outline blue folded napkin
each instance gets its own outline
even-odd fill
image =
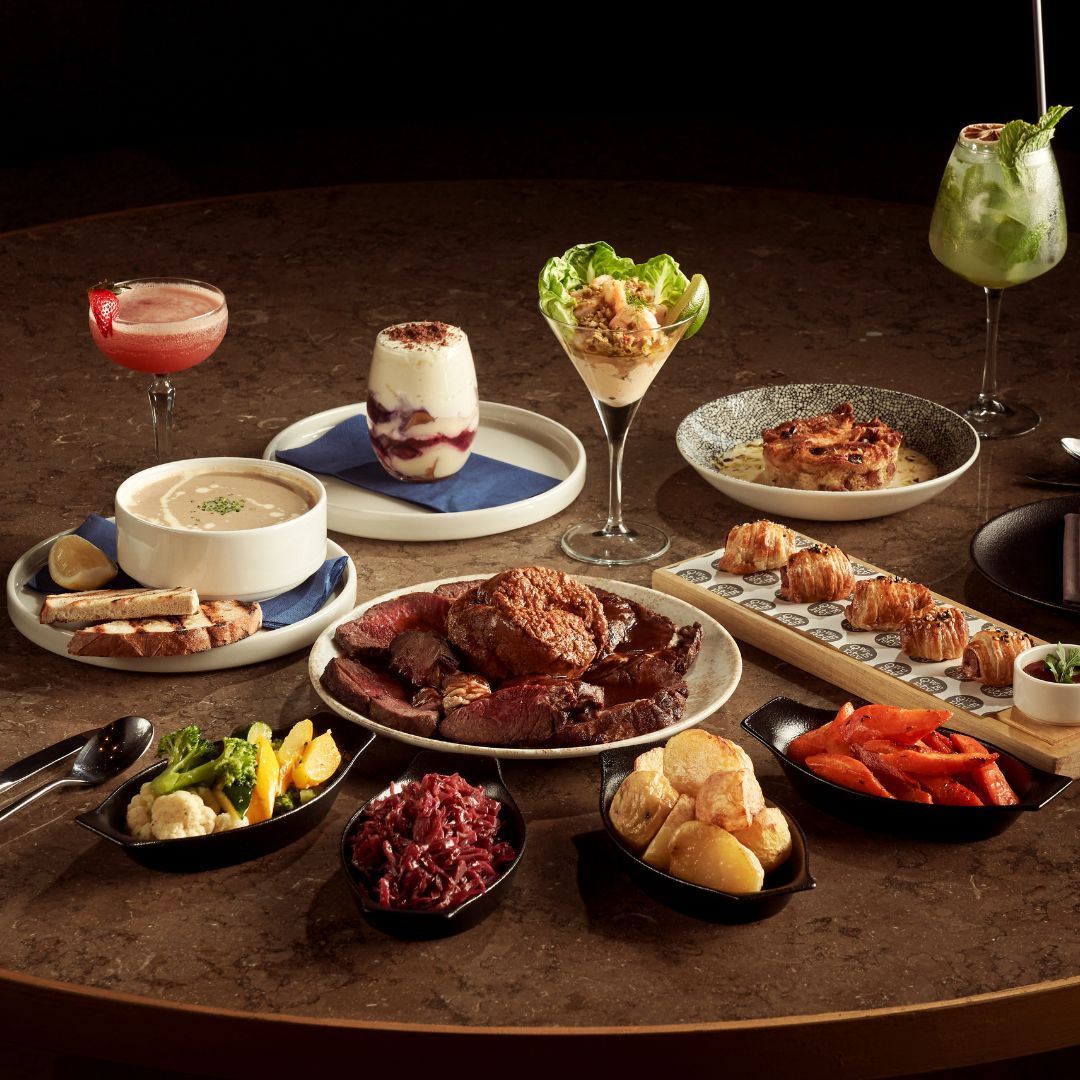
[[[262,629],[271,630],[294,624],[320,610],[335,591],[349,560],[345,555],[336,559],[326,560],[314,574],[301,584],[286,592],[260,602],[262,610]],[[114,563],[117,559],[117,536],[115,523],[97,514],[92,514],[75,530],[75,534],[98,546]],[[25,584],[29,588],[47,595],[68,592],[53,581],[46,565]],[[142,586],[122,571],[106,586],[110,589],[137,588]]]
[[[349,418],[306,446],[276,451],[277,459],[314,473],[333,476],[357,487],[441,512],[456,512],[499,507],[540,494],[557,486],[560,479],[475,453],[457,474],[434,482],[404,482],[390,477],[379,463],[372,447],[365,416],[358,415]]]

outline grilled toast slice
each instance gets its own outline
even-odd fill
[[[131,588],[133,589],[91,590],[45,596],[39,616],[41,623],[95,622],[164,616],[186,616],[198,614],[199,600],[196,590],[189,588]]]
[[[178,617],[115,620],[83,628],[75,632],[68,646],[68,652],[73,655],[108,657],[153,657],[190,655],[233,643],[254,634],[261,626],[261,608],[259,604],[225,600],[203,603],[195,614]]]

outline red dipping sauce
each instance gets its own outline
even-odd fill
[[[512,845],[497,838],[500,830],[500,803],[456,774],[428,773],[419,781],[409,782],[369,807],[354,838],[353,863],[373,900],[383,907],[419,910],[445,910],[485,891],[516,858]]]
[[[1047,665],[1043,660],[1037,660],[1025,666],[1023,670],[1025,673],[1037,679],[1048,682],[1053,683],[1057,681]],[[1065,683],[1058,685],[1074,685],[1078,683],[1075,675],[1072,679]]]

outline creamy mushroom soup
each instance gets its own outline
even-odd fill
[[[271,472],[251,471],[210,471],[168,475],[149,483],[131,495],[127,509],[134,515],[155,524],[200,531],[236,531],[272,526],[298,517],[313,507],[316,501],[314,493]]]

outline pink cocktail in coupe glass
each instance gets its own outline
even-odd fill
[[[224,294],[215,286],[194,279],[162,277],[130,280],[115,283],[110,289],[117,296],[118,307],[109,328],[104,333],[91,303],[88,317],[91,334],[99,350],[119,365],[155,376],[148,389],[158,461],[171,459],[171,435],[175,389],[167,376],[202,362],[214,353],[227,330],[228,312]]]

